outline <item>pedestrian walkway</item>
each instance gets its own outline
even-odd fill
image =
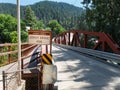
[[[8,65],[6,65],[2,67],[0,67],[0,89],[2,90],[3,86],[3,80],[2,75],[2,71],[6,71],[7,73],[7,71],[11,72],[15,72],[17,70],[17,66],[18,64],[19,63],[15,62],[13,63],[12,63]]]
[[[2,72],[4,71],[8,73],[10,72],[14,72],[18,71],[18,62],[15,62],[1,67],[0,68],[0,90],[3,90],[3,80],[2,75],[3,77]],[[34,54],[32,53],[40,52],[41,48],[40,47],[36,47],[33,51],[30,51],[32,52],[28,54],[28,56]],[[27,63],[28,63],[34,58],[36,57],[34,56],[27,58],[24,60],[24,64]],[[33,62],[35,63],[31,63],[30,65],[25,66],[25,70],[27,68],[32,68],[32,65],[34,68],[35,64],[37,67],[36,62]],[[31,73],[32,71],[33,70],[29,71],[31,70],[26,70],[26,71]]]

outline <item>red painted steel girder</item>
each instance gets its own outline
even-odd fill
[[[120,54],[120,49],[119,45],[115,42],[109,34],[106,34],[102,32],[92,32],[80,30],[69,30],[67,31],[62,33],[56,36],[54,40],[55,40],[55,43],[59,44],[70,45],[74,46],[78,46],[86,48],[88,48],[88,39],[87,41],[89,35],[90,36],[94,36],[98,38],[98,43],[96,43],[94,47],[93,48],[93,49],[97,49],[101,47],[102,45],[102,51],[106,51],[108,46],[114,53]],[[83,41],[82,43],[79,38],[80,34],[84,35],[84,46],[82,46]],[[72,35],[69,34],[73,33],[72,34]]]

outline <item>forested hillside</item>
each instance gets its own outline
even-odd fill
[[[22,6],[21,7],[21,38],[22,42],[26,42],[27,40],[27,34],[26,27],[31,27],[32,29],[36,29],[40,30],[43,29],[48,30],[52,30],[53,36],[53,37],[58,34],[62,32],[63,32],[68,29],[68,30],[73,29],[80,28],[77,26],[80,26],[81,29],[84,25],[81,24],[82,21],[83,23],[83,20],[80,21],[81,14],[83,17],[84,11],[82,8],[76,7],[72,5],[64,3],[60,3],[49,1],[42,1],[37,3],[36,3],[32,5]],[[16,19],[17,15],[17,8],[15,4],[3,3],[1,3],[0,6],[0,43],[16,43],[17,41],[17,24]],[[79,21],[81,23],[80,24],[78,23]]]
[[[37,17],[38,20],[42,20],[45,25],[51,20],[53,20],[53,19],[58,21],[65,29],[73,29],[73,26],[74,28],[77,22],[77,17],[81,15],[83,13],[83,9],[78,7],[76,7],[72,5],[64,3],[61,3],[49,1],[41,1],[41,2],[33,4],[34,5],[30,5],[30,6],[34,12],[36,17]],[[3,13],[6,14],[10,14],[12,16],[16,17],[16,5],[12,4],[1,3],[0,6],[0,13],[3,14]],[[25,14],[25,8],[28,6],[21,6],[21,17],[23,20],[25,16],[24,12]]]
[[[77,17],[80,16],[83,11],[83,9],[78,7],[75,7],[75,6],[64,3],[61,3],[46,1],[38,3],[37,3],[33,5],[31,5],[31,7],[35,13],[35,14],[39,19],[44,21],[45,25],[49,20],[56,19],[64,28],[68,29],[71,29],[77,22]]]

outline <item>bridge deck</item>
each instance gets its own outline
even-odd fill
[[[114,67],[99,61],[98,59],[94,58],[90,58],[88,57],[72,51],[58,47],[53,46],[53,52],[52,52],[54,60],[55,60],[55,64],[57,65],[58,69],[58,79],[55,85],[58,86],[58,90],[120,90],[120,75],[119,68]],[[0,67],[0,88],[2,88],[2,70],[6,70],[7,68],[8,67],[12,66],[10,64],[9,66],[5,67]],[[14,68],[15,68],[17,64],[15,64]],[[16,70],[14,69],[13,69],[11,70]]]
[[[59,86],[58,87],[58,90],[120,90],[120,74],[119,69],[104,63],[99,61],[99,60],[94,58],[90,58],[86,56],[81,55],[72,51],[61,48],[59,48],[53,47],[53,54],[55,62],[58,68],[58,80],[55,85]]]

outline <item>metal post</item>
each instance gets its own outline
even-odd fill
[[[69,39],[68,44],[69,46],[70,44],[70,31],[68,34],[68,41]]]
[[[102,43],[102,51],[105,51],[106,49],[106,44],[104,40]]]
[[[62,44],[62,37],[60,35],[59,39],[60,37],[60,43],[58,44]]]
[[[11,59],[11,54],[8,54],[8,62],[10,65]],[[11,46],[8,46],[8,51],[11,51]]]
[[[74,33],[75,37],[74,38],[75,42],[75,46],[77,46],[77,32]]]
[[[17,24],[18,38],[18,70],[20,71],[18,77],[18,84],[21,85],[21,36],[20,23],[20,0],[17,0]]]
[[[87,45],[87,34],[84,34],[84,48],[85,48],[89,47]]]
[[[5,84],[5,80],[6,74],[5,76],[5,71],[2,72],[3,78],[3,90],[5,90],[5,86],[6,88]]]
[[[40,81],[41,76],[40,78],[40,71],[38,69],[38,90],[42,90],[40,88],[41,83],[40,85],[41,82]]]
[[[64,37],[63,44],[66,45],[66,35],[64,33],[63,39]]]

